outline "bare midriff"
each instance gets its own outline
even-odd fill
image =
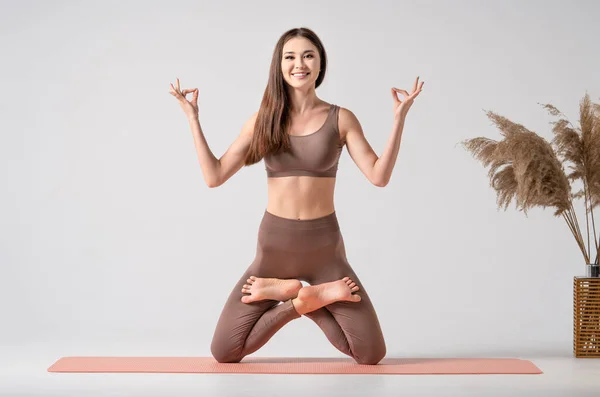
[[[267,178],[268,184],[268,201],[266,210],[270,213],[280,217],[298,220],[314,219],[328,215],[334,212],[334,192],[336,179],[332,177],[292,176],[274,177]]]

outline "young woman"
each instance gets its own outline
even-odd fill
[[[314,32],[306,28],[296,28],[283,34],[276,45],[271,62],[269,79],[260,108],[244,125],[240,134],[219,160],[213,155],[200,128],[198,116],[198,88],[181,90],[178,78],[175,86],[171,85],[170,93],[176,97],[189,120],[205,182],[210,188],[222,185],[242,167],[254,164],[264,159],[268,181],[268,202],[259,228],[256,256],[231,292],[218,321],[211,346],[213,357],[219,362],[233,363],[256,351],[287,323],[304,315],[315,322],[334,346],[360,364],[376,364],[386,355],[386,346],[377,315],[364,287],[347,260],[342,236],[334,207],[334,189],[339,158],[345,144],[352,159],[370,182],[379,187],[386,186],[391,176],[399,149],[406,114],[424,84],[416,79],[412,94],[392,87],[391,92],[394,99],[392,132],[382,156],[378,157],[364,136],[360,123],[350,110],[326,102],[317,97],[316,90],[325,78],[327,59],[323,44]],[[400,102],[396,93],[401,93],[406,97]],[[185,99],[191,92],[192,102]],[[301,281],[311,284],[304,287]]]

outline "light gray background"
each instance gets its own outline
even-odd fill
[[[264,162],[242,169],[220,188],[209,189],[204,183],[187,120],[168,87],[179,76],[183,87],[199,88],[200,121],[213,153],[219,158],[238,135],[243,124],[260,105],[274,45],[281,34],[292,27],[308,26],[322,38],[329,57],[328,75],[316,95],[355,112],[373,149],[380,155],[390,135],[393,117],[390,86],[410,90],[417,74],[426,85],[409,112],[395,169],[388,187],[376,188],[362,175],[344,148],[339,167],[335,204],[349,260],[373,300],[387,343],[387,357],[431,357],[572,355],[572,278],[584,272],[584,260],[563,218],[552,217],[553,209],[531,211],[527,218],[512,205],[507,212],[499,211],[484,167],[457,143],[476,136],[502,138],[484,112],[491,109],[551,139],[551,116],[536,103],[552,103],[577,122],[579,102],[587,90],[597,103],[600,92],[597,16],[600,8],[594,1],[479,2],[475,1],[282,2],[274,1],[81,2],[3,1],[0,9],[1,83],[0,303],[1,307],[0,348],[7,367],[16,368],[36,359],[42,372],[60,356],[209,356],[211,339],[220,311],[237,280],[254,258],[258,228],[268,198]],[[312,321],[303,317],[283,327],[255,356],[341,356]],[[583,202],[576,202],[580,224],[583,231]]]

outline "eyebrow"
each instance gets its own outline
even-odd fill
[[[290,51],[288,51],[284,53],[284,55],[290,53],[294,54],[296,52]],[[314,50],[312,50],[308,49],[310,50],[305,50],[304,53],[309,52],[314,52]]]

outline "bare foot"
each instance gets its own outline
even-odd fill
[[[250,294],[242,297],[241,302],[248,303],[267,299],[284,301],[296,297],[302,286],[301,282],[296,279],[258,278],[260,277],[251,276],[247,279],[247,283],[242,288],[242,292]]]
[[[360,302],[361,296],[352,294],[360,289],[349,277],[344,277],[343,279],[331,282],[315,285],[307,286],[300,289],[297,298],[293,299],[292,302],[297,312],[301,315],[310,312],[337,301],[341,301]]]

